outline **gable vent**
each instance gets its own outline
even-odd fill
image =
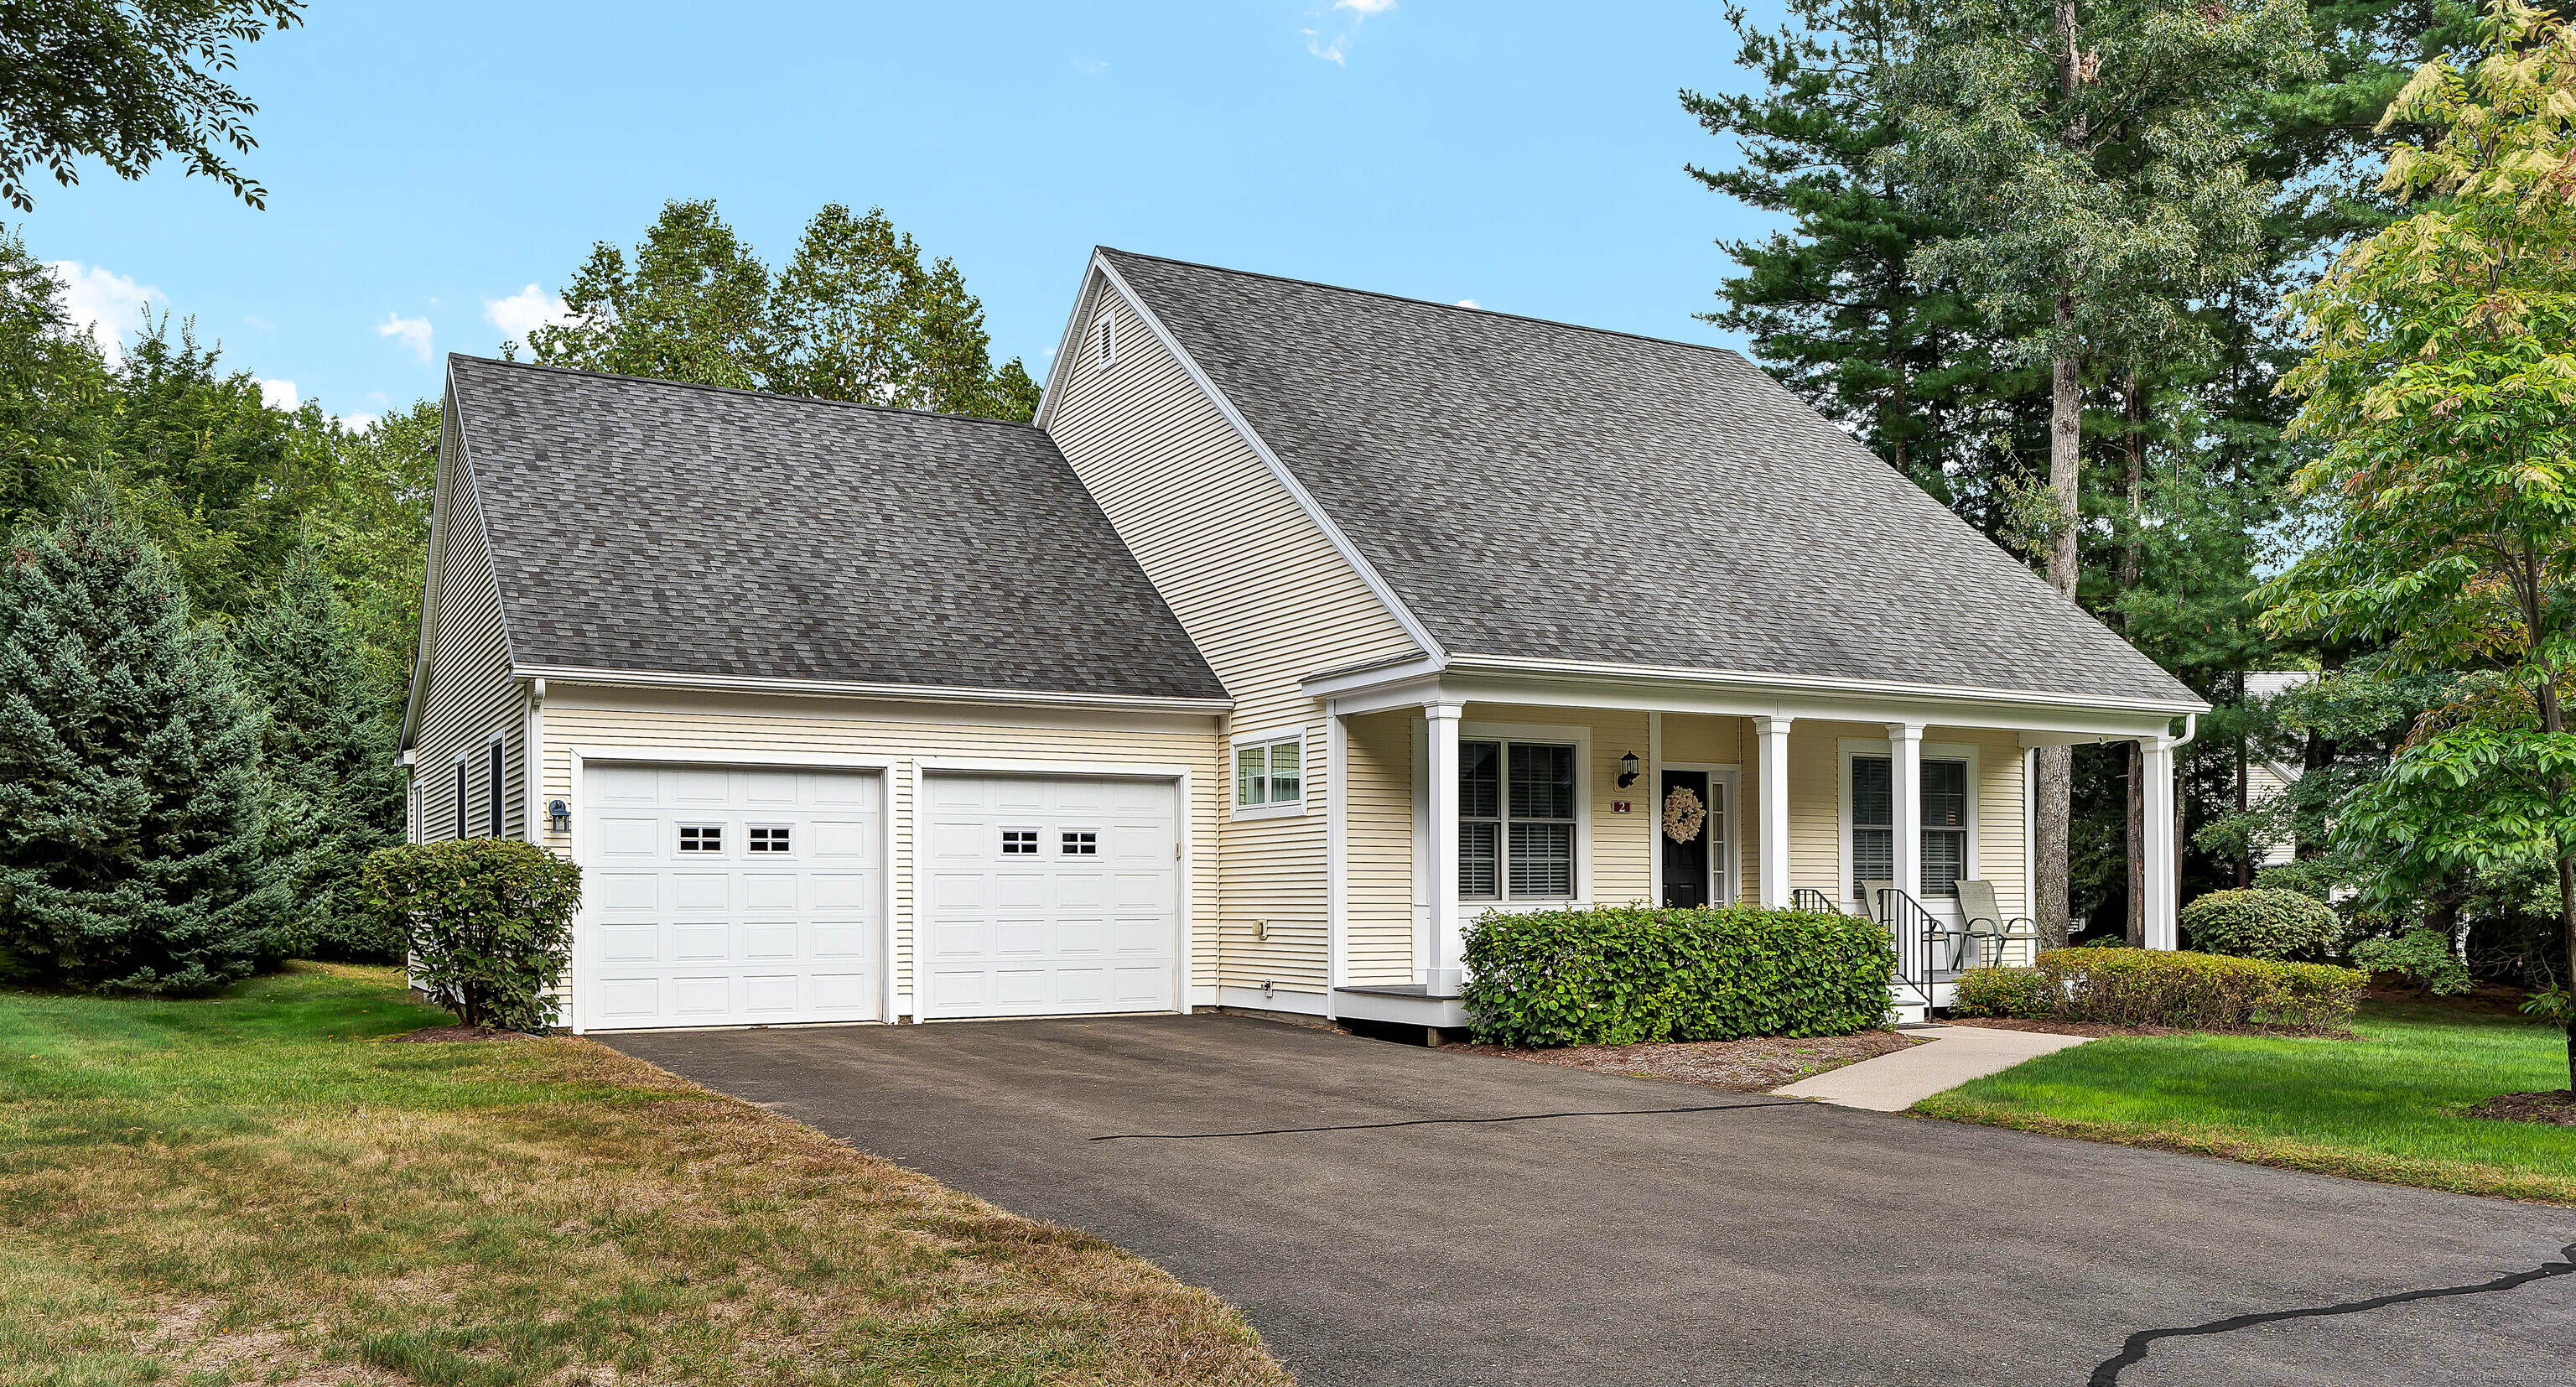
[[[1096,368],[1107,368],[1114,361],[1116,341],[1114,315],[1104,310],[1097,319],[1093,333]]]

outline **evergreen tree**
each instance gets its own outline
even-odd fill
[[[202,992],[238,978],[281,956],[284,896],[269,866],[261,808],[260,719],[213,631],[193,624],[186,594],[173,567],[117,509],[110,489],[90,487],[51,530],[21,532],[0,581],[0,951],[15,971],[45,979],[157,992]]]
[[[1733,139],[1742,156],[1734,168],[1685,167],[1702,184],[1753,207],[1791,217],[1791,228],[1762,239],[1719,242],[1745,272],[1720,285],[1725,308],[1698,317],[1750,337],[1754,354],[1788,387],[1930,492],[1991,529],[1998,525],[1993,470],[2016,465],[2011,450],[1988,446],[1995,433],[2035,432],[2034,371],[1997,353],[1995,335],[1960,294],[1917,277],[1910,259],[1920,247],[1959,228],[1900,185],[1886,157],[1905,134],[1886,81],[1909,37],[1899,8],[1882,0],[1791,0],[1792,25],[1761,30],[1738,8],[1728,14],[1740,42],[1736,64],[1762,76],[1760,94],[1680,94],[1683,105],[1709,133]]]
[[[236,642],[244,685],[267,711],[262,745],[270,852],[289,891],[296,950],[316,957],[377,960],[391,957],[364,902],[358,875],[368,854],[402,839],[404,790],[393,756],[394,730],[369,672],[349,610],[335,590],[318,547],[308,541],[293,551],[277,585],[238,629]]]

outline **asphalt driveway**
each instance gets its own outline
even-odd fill
[[[1208,1016],[602,1036],[620,1049],[781,1112],[1019,1213],[1094,1231],[1235,1302],[1309,1387],[1531,1384],[2125,1384],[2129,1387],[2244,1387],[2255,1384],[2566,1384],[2576,1365],[2576,1210],[2471,1198],[1390,1044],[1241,1018]]]

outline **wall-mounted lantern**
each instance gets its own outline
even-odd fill
[[[550,801],[547,809],[551,831],[557,834],[568,834],[571,816],[567,802],[563,799],[558,798]]]
[[[1623,755],[1619,762],[1621,773],[1617,781],[1617,788],[1624,789],[1632,787],[1639,777],[1641,763],[1639,757],[1632,751]]]

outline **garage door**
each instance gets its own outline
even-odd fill
[[[1169,782],[1076,777],[933,775],[924,783],[924,908],[917,1006],[923,1019],[1173,1010],[1175,1002],[1179,895],[1174,785]]]
[[[880,779],[874,773],[708,766],[590,764],[583,771],[586,920],[576,973],[581,1024],[597,1029],[880,1019],[881,951]]]

